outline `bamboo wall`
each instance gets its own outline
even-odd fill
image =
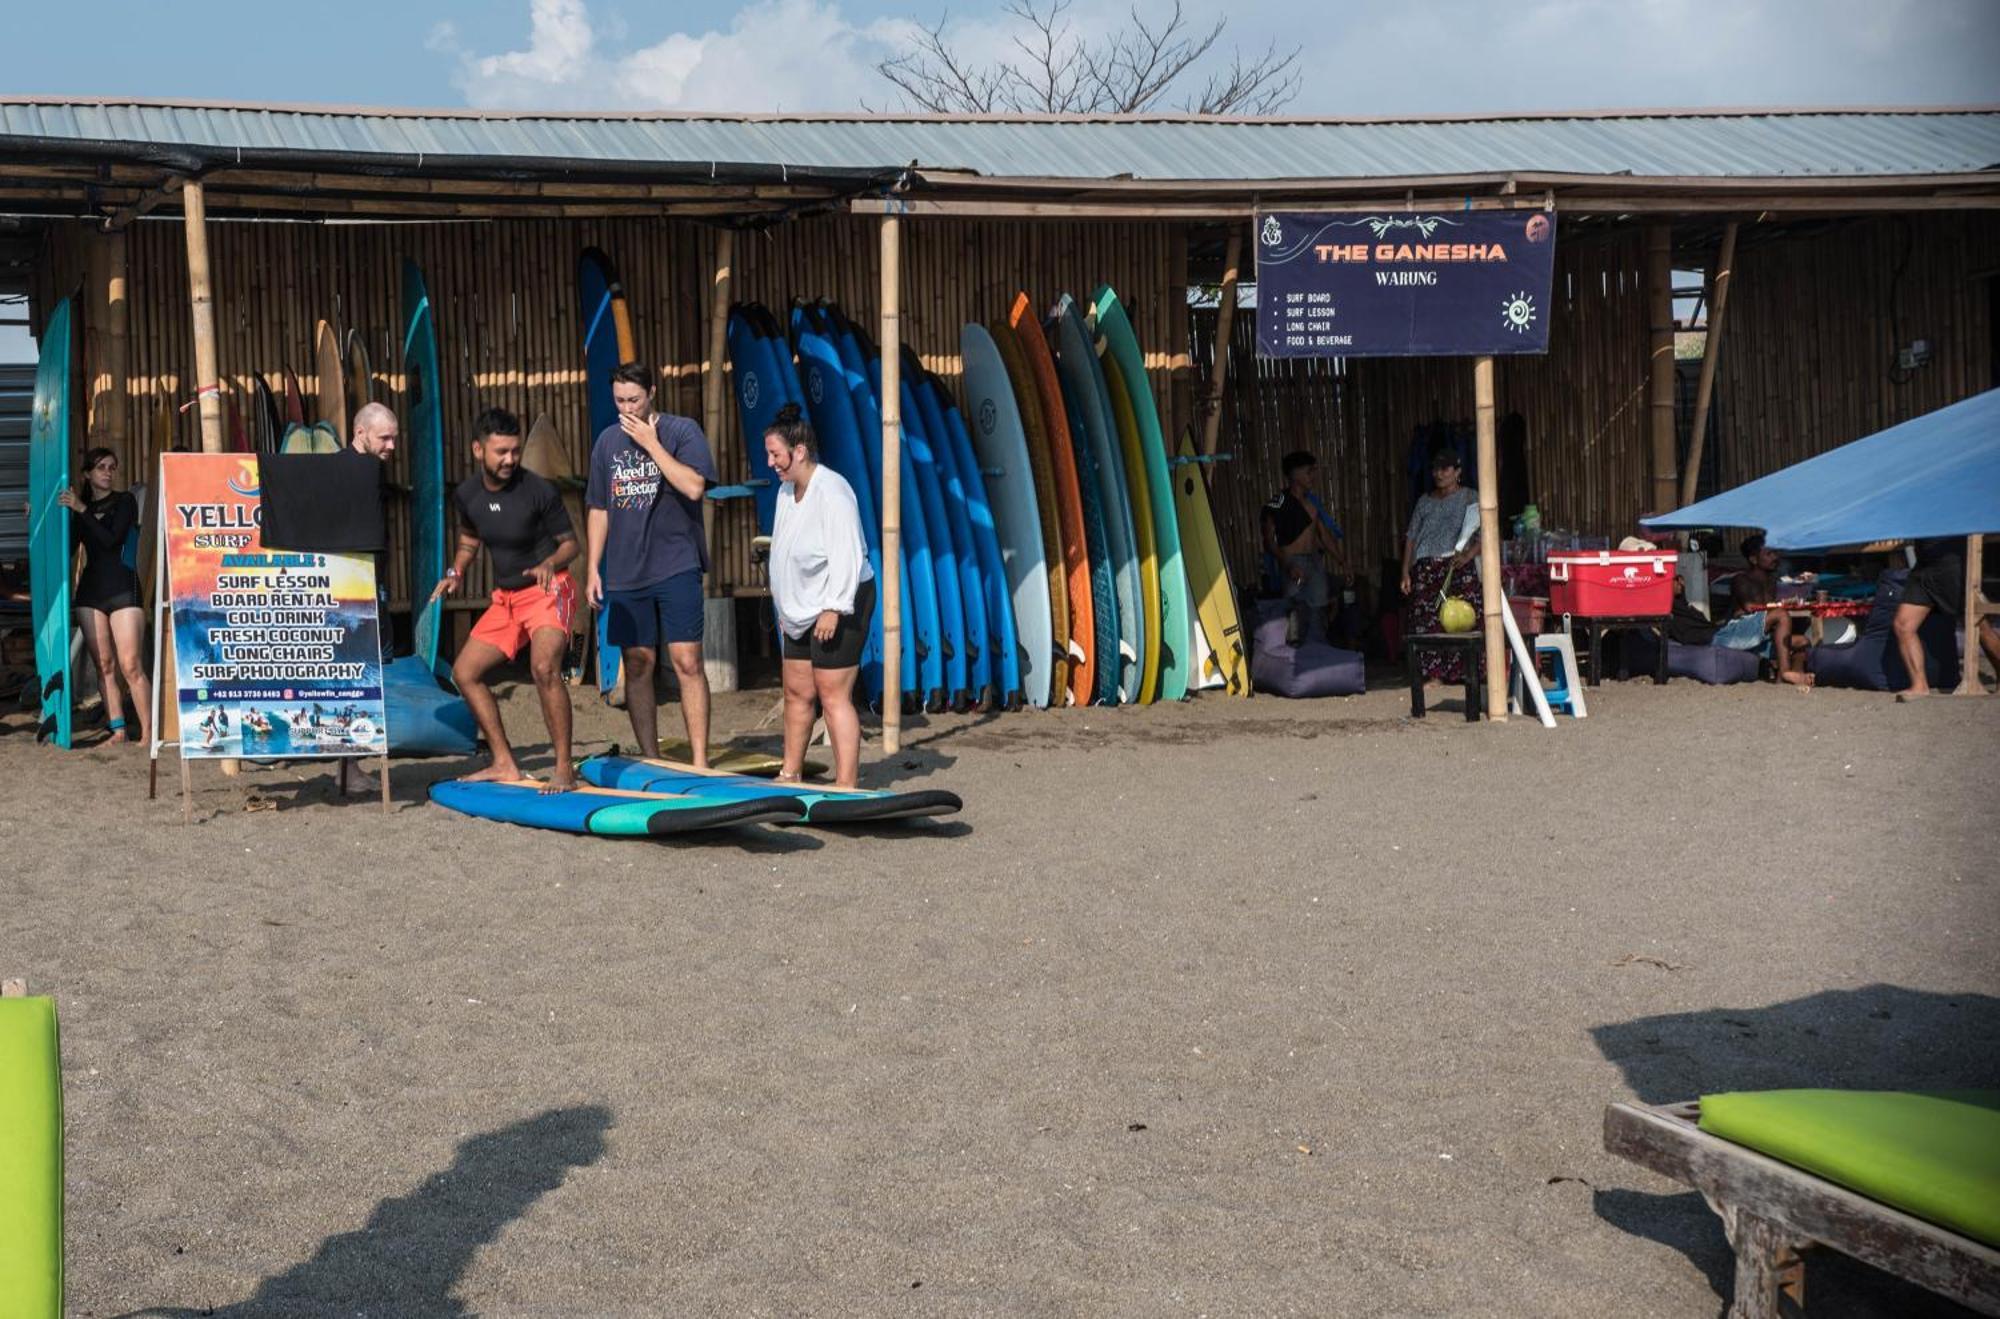
[[[575,263],[585,246],[601,246],[617,265],[630,303],[640,358],[661,364],[660,407],[700,419],[714,232],[690,221],[621,219],[353,225],[213,221],[209,227],[220,366],[226,393],[242,404],[251,398],[251,373],[263,373],[278,389],[286,367],[298,374],[312,409],[314,328],[320,318],[364,332],[379,398],[394,406],[402,391],[400,277],[406,255],[422,265],[438,325],[448,472],[454,481],[470,470],[470,422],[487,405],[552,417],[581,473],[589,437]],[[1184,238],[1169,224],[1040,223],[923,219],[902,224],[902,334],[930,368],[957,385],[961,325],[1005,315],[1018,288],[1046,303],[1065,290],[1083,298],[1104,281],[1117,288],[1133,313],[1163,410],[1185,406],[1185,350]],[[107,416],[113,394],[98,392],[91,433],[122,431],[121,460],[129,477],[174,443],[200,446],[195,412],[177,413],[171,433],[161,433],[159,403],[186,403],[194,387],[184,228],[172,218],[136,222],[127,235],[130,323],[122,417]],[[877,220],[827,215],[736,236],[732,297],[782,307],[792,296],[829,297],[872,328],[879,294]],[[755,528],[751,500],[717,506],[710,591],[723,595],[764,590],[748,550]],[[84,281],[94,236],[79,224],[59,227],[38,273],[36,306],[43,310]],[[733,400],[727,393],[723,427],[713,439],[719,473],[726,484],[750,476]],[[83,341],[89,358],[104,358],[102,326],[87,323]],[[395,599],[407,593],[403,555],[393,554]],[[467,584],[472,598],[485,594],[483,562]],[[406,536],[407,511],[396,508],[393,535]],[[85,360],[86,378],[103,370],[100,360]],[[402,455],[392,465],[397,481],[407,479]]]
[[[1255,356],[1255,316],[1247,307],[1235,320],[1219,447],[1236,457],[1216,466],[1212,487],[1219,527],[1238,583],[1255,583],[1259,552],[1259,507],[1281,487],[1281,457],[1291,449],[1312,449],[1320,459],[1319,489],[1344,529],[1355,568],[1373,573],[1381,559],[1398,557],[1412,499],[1405,465],[1414,430],[1433,423],[1472,420],[1472,360],[1456,358],[1265,360]],[[1642,246],[1637,230],[1571,240],[1558,250],[1548,354],[1496,358],[1496,405],[1500,416],[1519,411],[1526,421],[1531,494],[1549,525],[1626,530],[1645,510],[1650,470],[1645,401],[1648,346]],[[1192,316],[1192,353],[1204,376],[1213,367],[1214,312],[1201,310]]]

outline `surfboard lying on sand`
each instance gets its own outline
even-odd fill
[[[448,780],[431,785],[431,801],[476,818],[573,833],[628,837],[665,836],[744,824],[798,821],[806,815],[804,803],[789,794],[756,799],[722,799],[584,787],[564,792],[544,793],[540,782],[528,779],[510,783]]]
[[[599,787],[653,793],[666,793],[719,801],[798,800],[805,808],[801,823],[818,824],[857,823],[950,814],[963,808],[959,796],[944,790],[896,791],[784,784],[713,769],[704,770],[669,761],[607,755],[587,759],[577,768],[582,779]]]

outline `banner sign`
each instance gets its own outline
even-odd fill
[[[384,755],[386,738],[374,563],[370,555],[264,551],[259,538],[261,515],[257,459],[253,454],[167,454],[162,457],[161,534],[170,597],[181,752],[184,758],[287,758]]]
[[[1547,352],[1556,216],[1542,209],[1445,213],[1388,213],[1270,212],[1257,217],[1257,352],[1264,357],[1469,356]]]

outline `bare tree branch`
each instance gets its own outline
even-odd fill
[[[1192,29],[1182,0],[1172,0],[1171,12],[1152,23],[1135,6],[1129,13],[1129,27],[1093,44],[1077,34],[1068,16],[1073,0],[1009,0],[1003,10],[1020,28],[1010,39],[1017,56],[981,63],[963,54],[946,36],[948,16],[921,30],[906,50],[877,64],[877,70],[911,105],[935,113],[1139,113],[1154,108],[1215,50],[1228,21],[1220,17],[1208,29]],[[1300,87],[1299,47],[1282,50],[1274,43],[1255,59],[1231,49],[1227,66],[1207,76],[1200,93],[1184,98],[1182,108],[1201,114],[1269,114],[1295,98]]]

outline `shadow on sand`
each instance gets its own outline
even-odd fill
[[[1659,1015],[1593,1028],[1592,1036],[1603,1055],[1623,1070],[1627,1084],[1644,1104],[1670,1103],[1728,1091],[1798,1088],[1892,1089],[2000,1088],[2000,999],[1976,993],[1942,994],[1877,984],[1852,990],[1834,990],[1760,1008],[1720,1009]],[[1594,1190],[1593,1207],[1598,1217],[1618,1230],[1677,1249],[1701,1271],[1725,1304],[1733,1292],[1734,1257],[1718,1219],[1695,1192],[1660,1194],[1613,1188]],[[1813,1319],[1918,1316],[1957,1319],[1972,1312],[1834,1252],[1816,1251],[1807,1256],[1807,1295]]]
[[[277,1316],[377,1314],[442,1319],[471,1313],[452,1292],[476,1253],[545,1194],[560,1186],[571,1169],[586,1166],[601,1158],[613,1116],[607,1107],[592,1105],[553,1110],[462,1142],[451,1167],[431,1176],[407,1194],[382,1201],[360,1229],[328,1238],[312,1257],[261,1282],[252,1296],[235,1304],[208,1309],[154,1307],[134,1312],[120,1319],[191,1319],[195,1316],[248,1319]]]

